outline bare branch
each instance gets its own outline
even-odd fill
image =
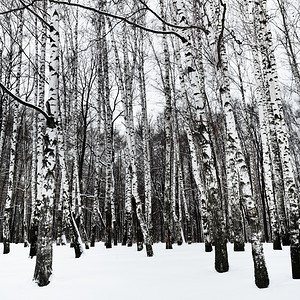
[[[24,101],[14,94],[0,82],[0,88],[14,100],[25,106],[26,106],[35,110],[39,113],[43,115],[46,119],[48,121],[52,121],[52,117],[50,116],[44,111],[40,108],[32,104],[25,101]]]
[[[158,19],[166,25],[170,27],[171,27],[183,30],[192,29],[199,29],[203,31],[207,34],[210,32],[205,28],[200,26],[195,25],[183,26],[182,26],[175,24],[170,23],[165,20],[149,7],[143,0],[139,0],[140,3],[148,10]]]
[[[221,54],[221,48],[223,40],[225,24],[226,8],[226,4],[221,0],[220,2],[223,7],[223,11],[221,23],[221,29],[218,40],[217,47],[218,57],[217,68],[220,68],[222,63]]]
[[[34,3],[40,0],[33,0],[31,3],[27,4],[26,4],[22,1],[20,1],[23,6],[21,7],[14,8],[3,12],[0,12],[0,16],[1,15],[12,13],[25,9],[30,8],[28,7],[33,6]]]
[[[38,15],[35,11],[30,8],[30,5],[25,6],[24,2],[20,0],[20,2],[24,5],[24,9],[25,8],[28,10],[35,16],[39,19],[41,23],[44,23],[48,28],[52,27],[50,25],[45,19]],[[41,1],[39,0],[34,0],[32,4],[37,1]]]
[[[99,14],[116,19],[123,21],[135,27],[143,30],[149,32],[157,34],[161,34],[166,35],[164,34],[170,35],[174,35],[178,37],[184,42],[186,42],[186,38],[174,31],[163,31],[152,29],[145,27],[127,19],[126,17],[117,15],[107,12],[98,10],[98,9],[77,3],[68,2],[64,1],[50,0],[51,3],[61,4],[66,5],[73,6],[81,8],[92,11],[93,12]]]

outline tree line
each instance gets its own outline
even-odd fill
[[[235,251],[244,251],[245,242],[251,242],[256,286],[268,288],[269,278],[263,251],[263,242],[271,242],[275,251],[290,245],[293,279],[300,279],[299,208],[299,110],[300,82],[298,58],[299,38],[297,30],[299,26],[298,5],[288,0],[265,1],[207,0],[110,1],[100,0],[91,2],[42,0],[21,1],[0,1],[0,85],[1,89],[0,132],[1,239],[5,255],[10,252],[10,243],[22,243],[29,248],[30,257],[36,257],[34,279],[40,287],[49,284],[52,271],[52,245],[72,245],[77,259],[87,249],[104,240],[106,249],[120,244],[130,246],[135,243],[139,252],[145,247],[147,256],[153,256],[152,243],[164,242],[169,250],[173,244],[204,242],[206,252],[215,251],[215,270],[226,273],[229,269],[227,252],[228,242],[232,243]],[[151,111],[154,99],[163,109]]]

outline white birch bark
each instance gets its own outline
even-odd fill
[[[74,44],[74,61],[72,65],[73,71],[73,107],[72,105],[74,119],[73,117],[72,127],[74,135],[73,136],[73,163],[74,161],[73,169],[72,196],[72,205],[71,209],[73,216],[72,216],[76,223],[80,236],[84,243],[86,249],[89,249],[89,243],[87,233],[83,223],[83,206],[81,193],[82,183],[82,178],[80,178],[79,169],[78,144],[78,135],[77,128],[78,122],[77,118],[78,114],[78,59],[78,53],[79,49],[78,44],[78,24],[79,20],[78,11],[78,7],[75,12],[75,21]]]
[[[143,150],[144,174],[145,196],[145,218],[148,225],[150,231],[152,231],[152,195],[151,172],[151,166],[150,143],[150,131],[148,118],[147,105],[146,85],[145,81],[144,66],[144,47],[143,34],[144,33],[140,32],[140,39],[139,60],[139,64],[138,71],[139,79],[140,97],[141,101],[142,121]]]
[[[232,171],[237,172],[239,183],[240,195],[242,202],[246,209],[251,238],[252,250],[252,255],[254,264],[255,282],[259,288],[266,288],[269,284],[269,280],[264,258],[262,242],[261,243],[262,233],[259,225],[258,214],[256,204],[253,198],[249,174],[242,149],[240,140],[237,131],[231,100],[230,89],[230,85],[228,73],[228,61],[223,37],[223,33],[225,22],[226,4],[222,2],[210,1],[210,42],[212,54],[222,102],[222,106],[224,111],[226,121],[227,141],[227,150],[226,154],[227,158],[227,181],[233,178]]]
[[[211,150],[210,139],[208,132],[206,110],[205,88],[204,81],[204,74],[202,68],[200,71],[201,78],[198,77],[195,61],[196,58],[191,43],[191,37],[186,35],[183,31],[182,35],[186,37],[186,41],[182,45],[184,53],[184,72],[183,70],[184,80],[188,88],[188,95],[190,95],[195,102],[196,110],[196,135],[202,146],[197,150],[192,150],[197,144],[192,145],[194,137],[193,137],[192,132],[187,132],[189,142],[191,149],[191,153],[194,153],[192,159],[192,165],[194,162],[194,174],[197,185],[201,193],[201,207],[203,219],[204,234],[206,241],[207,250],[210,250],[210,243],[208,223],[208,201],[210,200],[212,205],[217,206],[219,201],[217,178],[216,170],[214,165],[212,149]],[[185,16],[185,8],[182,1],[172,1],[177,11],[179,24],[184,26],[189,25]],[[197,156],[201,150],[202,154],[203,168],[203,178],[200,177],[200,166],[196,167],[197,163]],[[225,261],[227,260],[227,253],[225,247],[221,252]],[[220,269],[226,270],[229,262],[225,263],[224,262],[220,264],[224,266]],[[220,225],[222,228],[222,216],[217,216],[220,217]]]
[[[300,97],[300,72],[297,60],[296,50],[293,44],[290,33],[289,34],[290,27],[288,23],[288,12],[287,10],[288,8],[284,1],[280,0],[277,0],[277,1],[282,19],[282,23],[284,30],[285,46],[292,74],[294,78],[294,82],[296,86],[296,91],[298,94],[299,99]]]
[[[17,139],[18,135],[19,121],[19,104],[14,101],[12,106],[13,110],[13,122],[12,135],[10,143],[10,157],[8,175],[8,186],[7,195],[5,200],[5,204],[3,218],[3,254],[6,254],[10,252],[10,238],[11,240],[10,231],[10,220],[12,216],[12,209],[14,189],[14,180],[16,164]],[[15,93],[18,97],[20,90],[21,74],[22,60],[22,51],[23,29],[23,12],[21,11],[19,16],[20,20],[17,29],[17,40],[19,45],[17,51],[18,51],[17,62],[16,84]]]
[[[179,183],[178,185],[177,179],[179,175],[179,167],[180,169],[181,165],[179,162],[179,152],[177,132],[176,124],[175,117],[176,119],[175,112],[175,104],[171,111],[173,111],[172,118],[172,122],[174,126],[173,125],[174,128],[172,133],[173,145],[173,164],[172,169],[173,169],[171,181],[171,194],[172,212],[174,223],[176,236],[176,240],[178,245],[182,245],[183,241],[182,237],[181,222],[182,221],[181,216],[180,190]],[[177,205],[178,207],[178,216],[177,213]],[[176,186],[178,187],[176,190]]]
[[[285,119],[278,81],[276,62],[272,42],[272,34],[268,27],[266,11],[266,0],[261,0],[253,3],[254,7],[254,12],[258,12],[259,16],[253,16],[257,17],[260,25],[259,38],[261,49],[262,59],[262,63],[266,73],[266,77],[270,94],[270,103],[273,110],[273,115],[280,153],[284,186],[285,205],[281,208],[284,209],[286,204],[287,208],[287,216],[288,214],[290,224],[283,224],[290,227],[291,258],[292,270],[292,277],[296,279],[300,278],[300,251],[299,228],[299,221],[298,192],[296,188],[295,180],[294,176],[287,131],[287,127],[285,123]]]
[[[58,101],[58,93],[59,55],[59,26],[58,28],[59,16],[56,6],[53,6],[51,12],[51,25],[49,34],[50,40],[49,86],[49,92],[48,99],[46,103],[47,113],[50,117],[47,121],[45,135],[44,134],[43,163],[42,173],[44,181],[42,190],[43,203],[41,213],[41,218],[39,224],[38,243],[37,256],[34,275],[34,281],[40,286],[45,286],[49,284],[52,273],[52,253],[53,209],[55,194],[55,175],[56,157],[57,135]]]
[[[36,255],[37,249],[37,242],[38,228],[40,216],[42,201],[42,194],[41,194],[43,182],[42,170],[43,150],[43,142],[44,124],[44,120],[39,113],[37,116],[37,123],[33,125],[36,126],[36,144],[35,148],[36,154],[36,174],[34,174],[36,183],[36,191],[34,197],[32,200],[32,217],[30,229],[30,254],[29,254],[31,258]],[[42,109],[44,109],[45,95],[45,79],[46,57],[47,31],[47,26],[43,23],[41,25],[42,27],[41,31],[39,61],[38,67],[39,71],[38,80],[38,106]],[[47,9],[47,1],[43,1],[43,18],[46,19]]]
[[[279,234],[279,221],[276,207],[274,190],[273,185],[272,178],[274,178],[272,161],[275,164],[276,158],[269,152],[273,150],[270,146],[271,141],[270,134],[270,125],[268,121],[268,116],[266,110],[264,98],[268,97],[267,96],[264,87],[264,81],[260,63],[259,58],[259,53],[257,47],[257,43],[256,34],[252,28],[251,29],[253,40],[252,44],[251,44],[254,69],[256,71],[254,72],[257,88],[258,104],[259,114],[260,130],[262,146],[263,156],[263,174],[265,183],[266,191],[266,197],[270,212],[271,225],[272,231],[273,249],[281,249],[281,246]],[[248,21],[253,22],[253,19]],[[250,22],[251,26],[254,25]]]
[[[123,245],[128,245],[126,246],[131,247],[133,242],[133,238],[132,217],[132,188],[131,190],[132,184],[132,177],[130,169],[130,160],[129,151],[127,147],[126,147],[124,151],[125,155],[124,155],[126,167],[125,180],[125,217],[124,230]]]
[[[124,24],[124,33],[123,38],[124,60],[124,77],[121,69],[121,65],[117,49],[116,43],[112,33],[111,38],[112,47],[115,54],[115,59],[117,67],[117,78],[119,86],[121,93],[124,115],[126,134],[126,138],[127,146],[129,153],[129,157],[130,165],[129,170],[131,173],[131,178],[132,182],[131,189],[132,197],[135,201],[136,205],[136,211],[142,232],[144,240],[146,247],[147,256],[153,256],[152,243],[148,224],[146,223],[142,208],[142,203],[138,193],[138,186],[136,160],[136,154],[135,135],[133,118],[132,95],[132,77],[130,76],[129,69],[128,52],[127,46],[126,27]],[[108,20],[109,27],[112,28],[110,23]]]
[[[183,175],[182,166],[182,162],[180,156],[179,130],[178,119],[176,104],[176,100],[175,100],[174,107],[174,138],[174,150],[176,150],[175,155],[176,162],[178,166],[178,187],[179,209],[179,222],[183,221],[182,220],[181,203],[182,202],[184,210],[185,217],[187,230],[187,237],[186,239],[188,244],[192,244],[192,238],[191,217],[189,211],[185,194]],[[187,106],[186,94],[184,93],[185,87],[183,80],[183,73],[180,59],[176,56],[176,62],[178,66],[180,74],[180,79],[181,83],[180,84],[182,92],[181,91],[181,96],[180,100],[184,99],[185,106]],[[191,135],[190,129],[187,129],[190,135],[192,146],[191,144],[190,149],[195,149]],[[198,161],[196,157],[196,162],[195,169],[199,171]],[[175,49],[176,55],[180,53]],[[186,123],[185,121],[185,126],[190,126]],[[197,177],[199,173],[193,176]],[[194,152],[193,155],[197,155]],[[186,116],[188,114],[185,112]],[[202,185],[200,181],[201,188]],[[202,227],[205,228],[205,226]]]
[[[170,69],[171,71],[170,56],[169,49],[166,34],[162,36],[163,58],[163,84],[165,100],[165,109],[164,113],[165,123],[164,122],[165,130],[165,153],[164,194],[164,208],[163,212],[164,218],[164,225],[165,235],[166,249],[172,249],[172,239],[171,235],[172,231],[172,224],[173,218],[172,214],[171,197],[171,182],[172,170],[171,166],[172,156],[172,106],[171,86],[170,79]],[[163,18],[166,18],[165,10],[166,8],[164,1],[160,0],[160,4],[161,14]],[[161,30],[165,31],[167,29],[164,23]]]
[[[276,103],[277,92],[275,89],[275,85],[273,81],[273,77],[276,76],[276,62],[271,48],[272,46],[268,40],[271,39],[270,34],[266,27],[265,21],[265,15],[262,7],[262,3],[255,3],[252,8],[253,10],[254,21],[257,27],[257,41],[260,48],[262,68],[262,71],[265,83],[265,92],[267,96],[265,99],[264,104],[267,115],[268,124],[269,128],[268,132],[270,140],[271,155],[273,168],[275,200],[277,207],[280,225],[280,232],[283,244],[289,244],[289,238],[287,216],[287,212],[285,203],[283,169],[281,153],[284,151],[280,145],[282,126],[281,121],[278,120],[285,117],[280,116],[279,106]],[[260,14],[259,18],[255,15]],[[278,81],[275,77],[274,80]]]

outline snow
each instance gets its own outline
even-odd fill
[[[54,246],[53,276],[50,284],[46,287],[38,287],[32,280],[34,270],[35,260],[28,257],[29,248],[25,248],[20,244],[11,244],[11,253],[6,255],[0,254],[0,300],[16,299],[41,300],[55,299],[59,300],[96,299],[109,300],[120,299],[125,300],[130,299],[153,300],[226,299],[235,300],[260,299],[271,300],[283,299],[287,296],[297,299],[300,291],[300,280],[292,280],[291,273],[289,247],[283,247],[282,251],[274,251],[271,244],[264,244],[265,253],[270,280],[270,286],[266,289],[259,289],[254,285],[254,280],[250,245],[246,245],[246,252],[233,252],[233,245],[228,244],[230,271],[219,275],[214,269],[214,253],[205,253],[203,244],[184,245],[180,246],[174,245],[172,250],[166,250],[164,244],[153,244],[154,257],[147,257],[145,250],[137,253],[135,245],[130,248],[119,245],[110,249],[106,249],[103,243],[97,243],[95,247],[85,251],[84,255],[78,259],[74,259],[74,250],[67,246]],[[4,248],[1,244],[0,248],[1,254]]]

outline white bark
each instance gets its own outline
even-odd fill
[[[42,194],[41,194],[43,183],[42,169],[43,151],[44,118],[38,113],[36,123],[34,120],[34,126],[36,126],[36,145],[34,146],[36,153],[36,174],[31,174],[34,176],[33,181],[33,185],[36,180],[36,193],[33,188],[34,196],[32,199],[32,216],[30,232],[31,232],[30,249],[30,256],[32,257],[36,255],[37,249],[37,242],[38,228],[40,216],[42,201]],[[45,81],[46,55],[47,33],[47,27],[43,22],[41,25],[42,26],[40,42],[40,52],[38,68],[39,72],[38,77],[38,107],[44,110],[45,94]],[[43,1],[43,12],[44,10],[43,18],[47,19],[46,18],[47,8],[47,1]]]
[[[129,171],[131,172],[131,179],[132,181],[131,192],[136,204],[136,211],[137,215],[141,228],[144,239],[144,242],[146,246],[147,256],[153,256],[152,245],[152,240],[150,235],[149,226],[145,220],[142,208],[142,203],[138,191],[137,169],[136,162],[136,156],[137,154],[136,149],[135,134],[133,118],[133,106],[132,83],[132,79],[129,68],[129,63],[127,41],[126,31],[126,27],[124,24],[123,27],[124,32],[123,39],[124,63],[124,74],[123,74],[115,40],[112,33],[112,47],[114,51],[115,55],[115,59],[117,66],[117,78],[121,94],[124,113],[125,126],[126,130],[126,139],[128,151],[129,151],[130,165]],[[108,22],[110,27],[112,25]]]
[[[259,227],[258,214],[256,204],[253,198],[249,174],[244,155],[242,151],[241,144],[237,131],[232,105],[230,90],[230,85],[228,71],[228,61],[223,36],[225,22],[226,4],[222,2],[220,3],[213,0],[210,3],[210,9],[209,13],[210,21],[210,43],[215,70],[220,92],[226,123],[226,136],[227,149],[226,153],[227,167],[227,182],[229,185],[229,180],[233,180],[234,176],[238,176],[238,180],[240,195],[243,204],[247,212],[248,221],[250,229],[255,276],[256,285],[260,288],[266,288],[269,284],[268,274],[266,269],[261,240],[261,230]]]
[[[3,253],[5,254],[10,252],[10,238],[11,240],[10,231],[10,220],[12,216],[12,210],[14,187],[14,180],[16,164],[16,158],[18,130],[20,121],[19,120],[19,104],[15,101],[12,106],[13,108],[13,122],[12,135],[10,143],[10,157],[8,175],[8,187],[4,210],[3,219],[3,246],[4,244]],[[23,25],[23,13],[21,10],[19,23],[17,29],[17,40],[19,45],[17,51],[18,51],[17,62],[16,83],[15,94],[19,97],[21,78],[22,56]]]
[[[59,16],[55,5],[53,6],[51,12],[50,44],[49,82],[49,92],[48,99],[46,103],[47,113],[51,118],[47,120],[46,131],[44,137],[44,151],[42,172],[44,181],[42,188],[43,203],[41,213],[41,218],[39,223],[38,246],[36,263],[34,275],[35,282],[40,286],[44,286],[49,284],[52,273],[52,235],[53,209],[55,194],[55,175],[56,157],[57,135],[58,103],[58,97],[59,51],[59,26],[58,28]]]
[[[299,266],[300,260],[299,222],[298,192],[296,188],[295,179],[293,172],[293,167],[291,161],[291,157],[287,131],[287,127],[285,123],[285,119],[278,81],[278,76],[272,41],[272,35],[268,27],[266,11],[266,0],[261,0],[253,3],[254,18],[257,20],[259,25],[258,39],[260,43],[262,59],[262,64],[265,70],[265,74],[270,95],[270,106],[266,105],[269,112],[269,125],[274,122],[280,154],[284,187],[285,202],[282,206],[282,211],[287,205],[287,213],[289,217],[291,250],[292,274],[293,278],[300,278],[300,270]],[[258,16],[254,13],[259,12]],[[286,220],[279,220],[282,222]]]

